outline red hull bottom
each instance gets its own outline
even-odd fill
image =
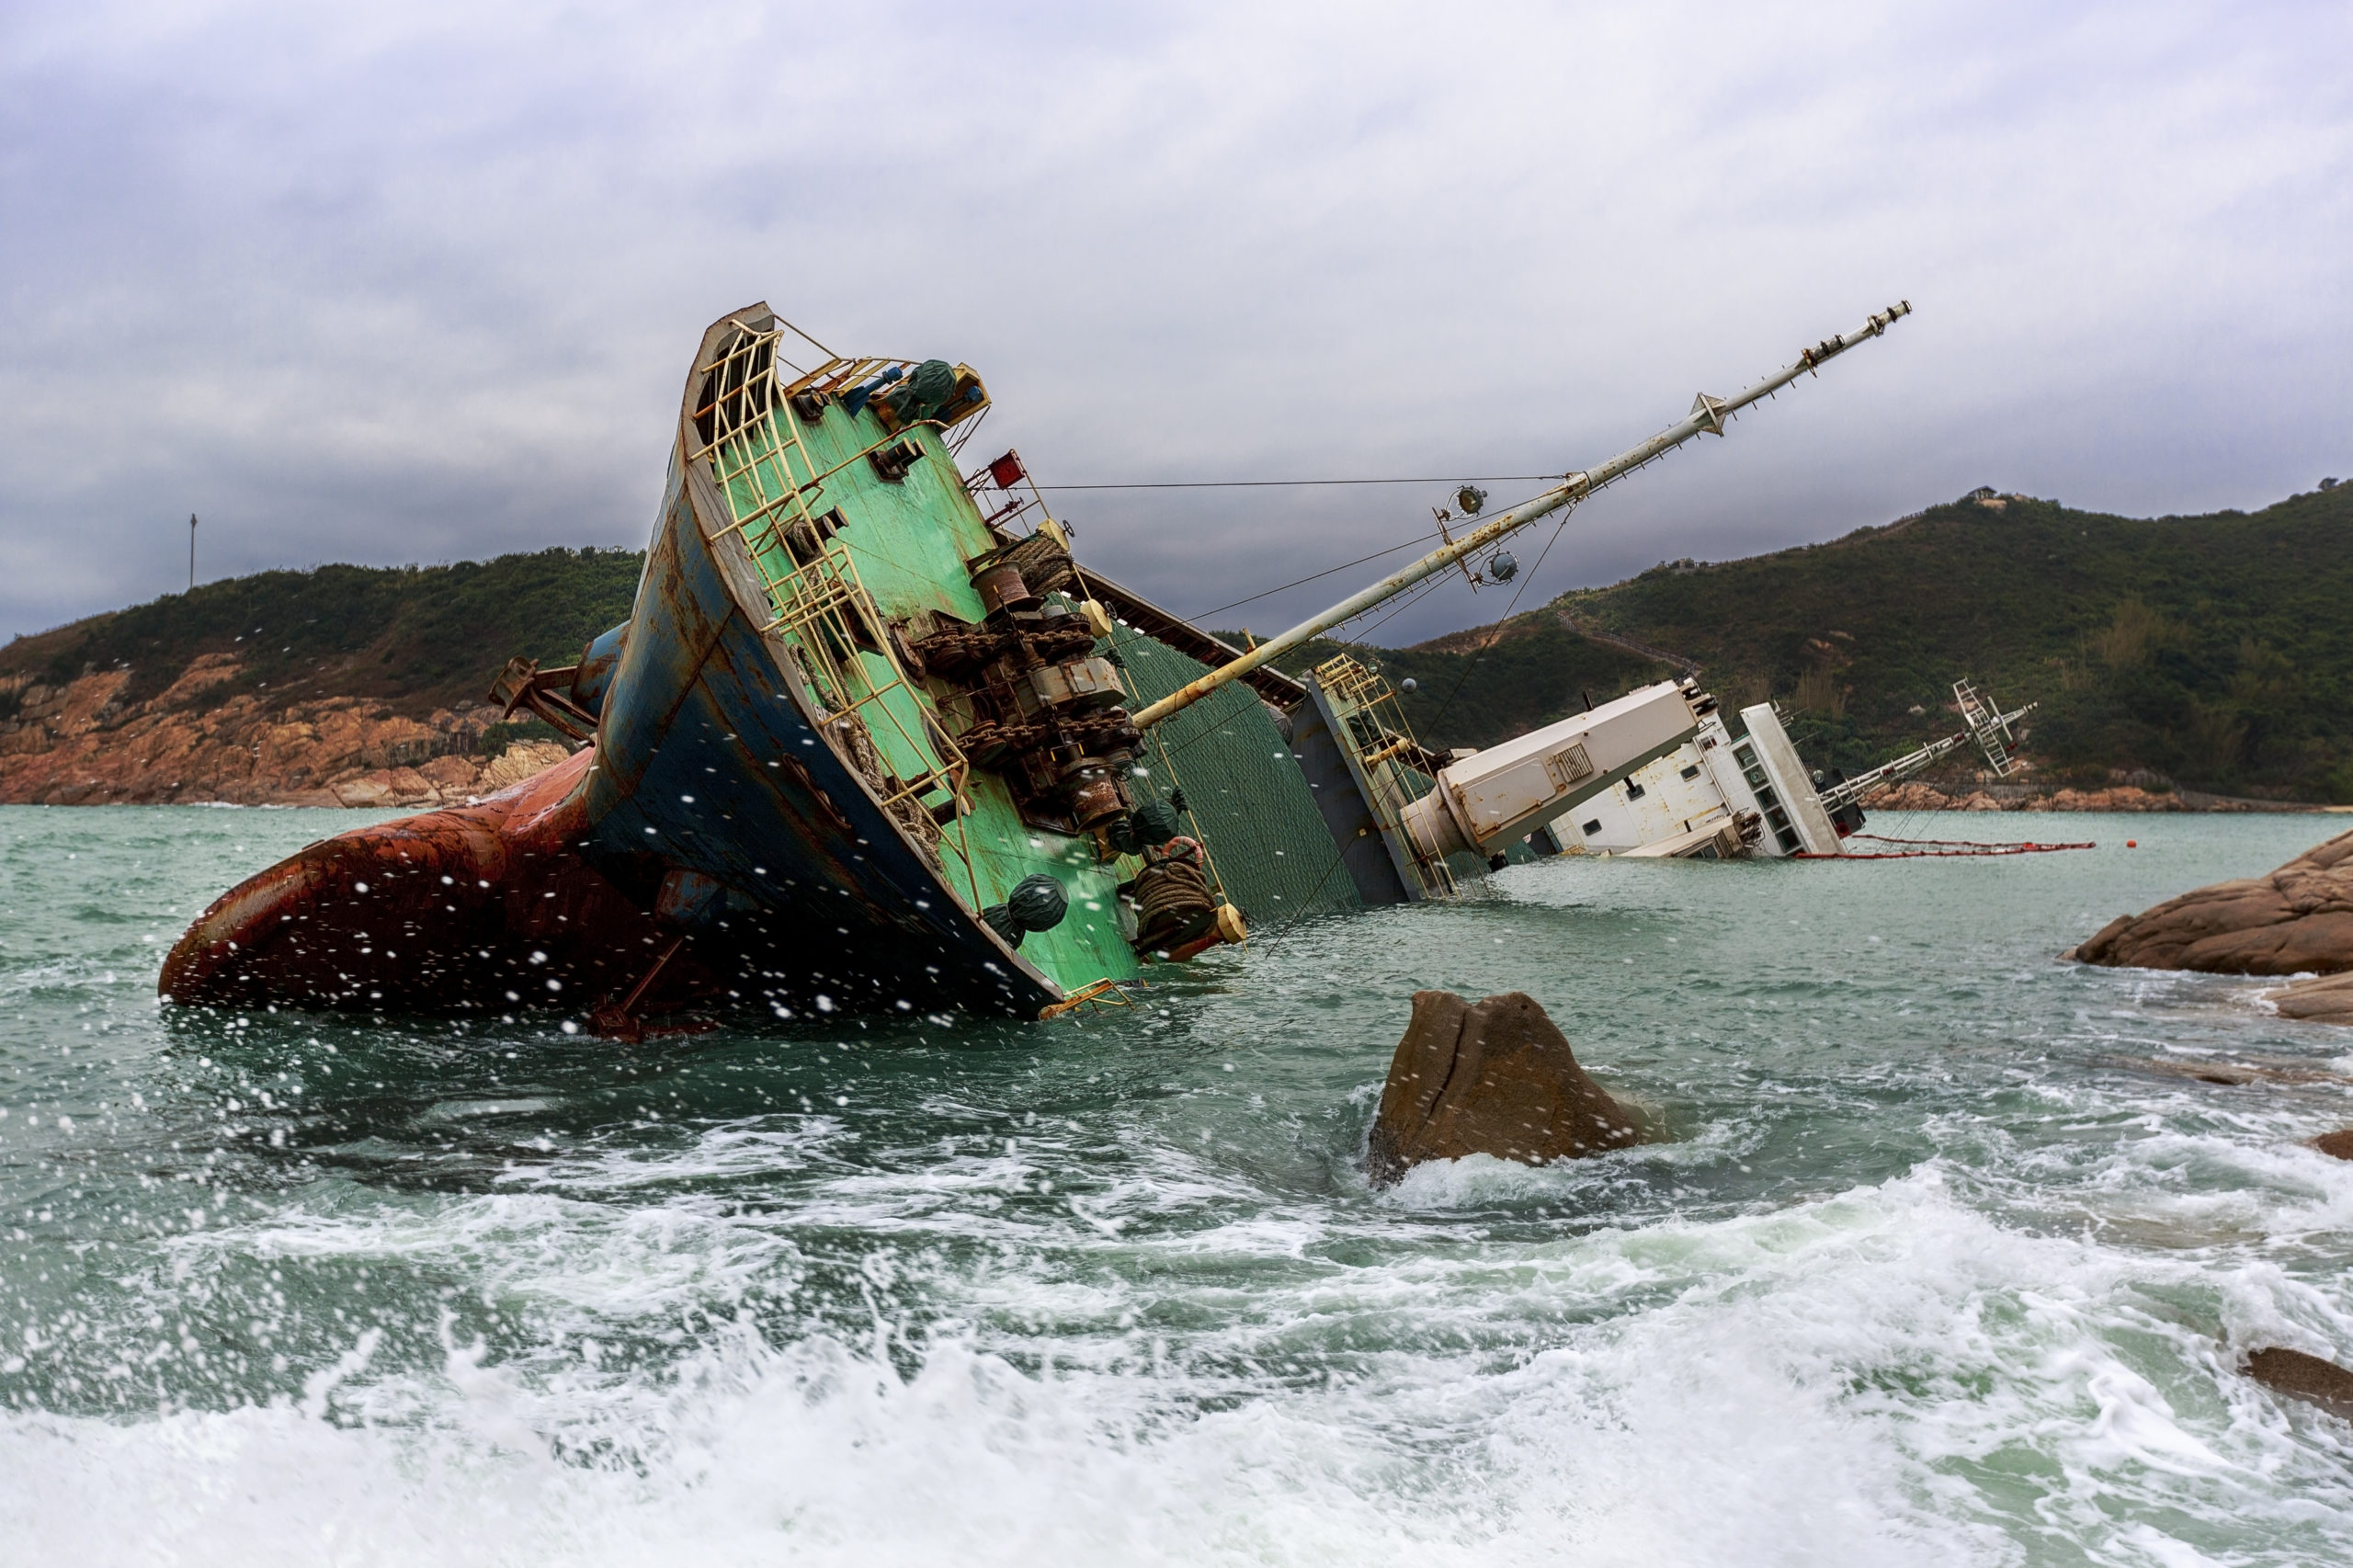
[[[229,891],[197,919],[165,959],[158,991],[176,1003],[222,1006],[278,1006],[375,1011],[494,1014],[551,1006],[601,1024],[606,1032],[635,1033],[635,1017],[726,997],[722,983],[683,934],[639,908],[581,855],[591,747],[516,788],[478,803],[372,825],[316,843]]]

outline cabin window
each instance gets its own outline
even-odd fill
[[[1756,757],[1752,747],[1745,744],[1735,748],[1735,759],[1744,768],[1756,767]]]
[[[1793,831],[1784,830],[1777,833],[1777,840],[1785,852],[1795,853],[1799,850],[1800,842]]]
[[[1582,829],[1583,834],[1588,836],[1597,835],[1601,830],[1603,825],[1600,819],[1593,819],[1584,824]]]
[[[1625,788],[1626,798],[1630,801],[1643,799],[1646,792],[1643,785],[1629,780]]]
[[[1679,773],[1682,779],[1688,781],[1698,778],[1701,770],[1699,765],[1695,764],[1685,767]]]

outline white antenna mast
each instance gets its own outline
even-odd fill
[[[1860,802],[1924,768],[1973,738],[1979,743],[1997,777],[2006,775],[2016,760],[2016,743],[2009,727],[2039,706],[2033,702],[2005,714],[1997,711],[1964,679],[1954,687],[1967,730],[1927,744],[1890,762],[1823,789],[1818,796],[1824,810],[1833,812],[1850,803]]]
[[[1953,688],[1960,712],[1972,738],[1979,744],[1995,778],[2006,777],[2016,762],[2017,743],[2010,725],[2032,710],[2033,704],[2008,713],[2001,713],[1997,707],[1982,697],[1966,678],[1956,682]]]

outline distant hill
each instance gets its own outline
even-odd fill
[[[1611,587],[1574,592],[1506,620],[1397,651],[1319,642],[1283,663],[1295,673],[1338,651],[1353,652],[1417,688],[1404,699],[1408,718],[1431,744],[1483,745],[1676,671],[1643,648],[1694,661],[1729,707],[1779,699],[1809,757],[1856,770],[1949,728],[1951,681],[1965,675],[2008,704],[2037,699],[2029,748],[2045,782],[2098,786],[2117,771],[2145,772],[2200,791],[2353,803],[2353,484],[2289,498],[2256,513],[2129,519],[1988,491],[1831,542],[1725,562],[1669,562]],[[389,570],[333,566],[229,580],[13,642],[0,652],[0,750],[29,757],[63,729],[25,704],[70,705],[69,683],[108,675],[87,722],[92,745],[115,713],[251,707],[357,699],[376,722],[435,725],[450,750],[493,757],[501,738],[478,712],[491,679],[511,653],[568,664],[589,636],[627,617],[642,558],[636,551],[557,549],[477,563]],[[372,753],[335,766],[384,767]]]
[[[628,617],[642,561],[641,551],[559,548],[433,567],[370,568],[339,564],[224,580],[13,641],[0,649],[0,677],[26,676],[57,687],[85,674],[127,668],[131,676],[118,700],[128,706],[163,694],[200,654],[227,655],[237,661],[234,679],[206,687],[212,702],[236,693],[267,693],[285,699],[334,696],[370,699],[408,718],[485,700],[490,683],[511,655],[520,653],[551,665],[572,663],[587,639]]]
[[[1336,654],[1347,653],[1377,666],[1395,687],[1412,679],[1415,688],[1400,696],[1405,713],[1418,738],[1436,746],[1486,746],[1565,715],[1590,700],[1598,704],[1643,684],[1673,677],[1679,672],[1670,665],[1580,635],[1551,612],[1537,612],[1404,649],[1382,649],[1318,638],[1279,665],[1296,676]]]
[[[208,801],[386,807],[454,804],[509,786],[567,754],[558,737],[535,720],[509,723],[486,700],[491,679],[517,653],[551,665],[570,662],[590,636],[627,617],[642,560],[634,551],[554,550],[434,568],[371,569],[342,565],[231,579],[15,641],[0,650],[0,801],[62,803]]]
[[[1377,656],[1394,678],[1415,677],[1407,716],[1433,744],[1483,744],[1576,707],[1586,687],[1596,700],[1672,670],[1574,635],[1570,624],[1675,653],[1704,665],[1703,683],[1734,707],[1778,698],[1809,757],[1857,770],[1949,727],[1952,681],[1965,675],[2008,704],[2036,699],[2029,748],[2048,782],[2102,785],[2115,770],[2144,770],[2201,791],[2353,803],[2353,483],[2292,497],[2260,511],[2133,520],[1988,491],[1830,542],[1724,562],[1670,562],[1611,587],[1574,592],[1511,620]]]

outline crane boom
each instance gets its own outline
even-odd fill
[[[1863,326],[1802,350],[1796,361],[1726,400],[1698,393],[1689,414],[1681,421],[1592,468],[1565,475],[1561,483],[1464,536],[1258,645],[1254,650],[1207,673],[1133,715],[1131,722],[1140,730],[1163,721],[1232,681],[1541,518],[1573,506],[1597,490],[1633,472],[1703,432],[1722,435],[1731,417],[1859,343],[1882,335],[1889,325],[1912,311],[1908,300],[1869,316]]]

